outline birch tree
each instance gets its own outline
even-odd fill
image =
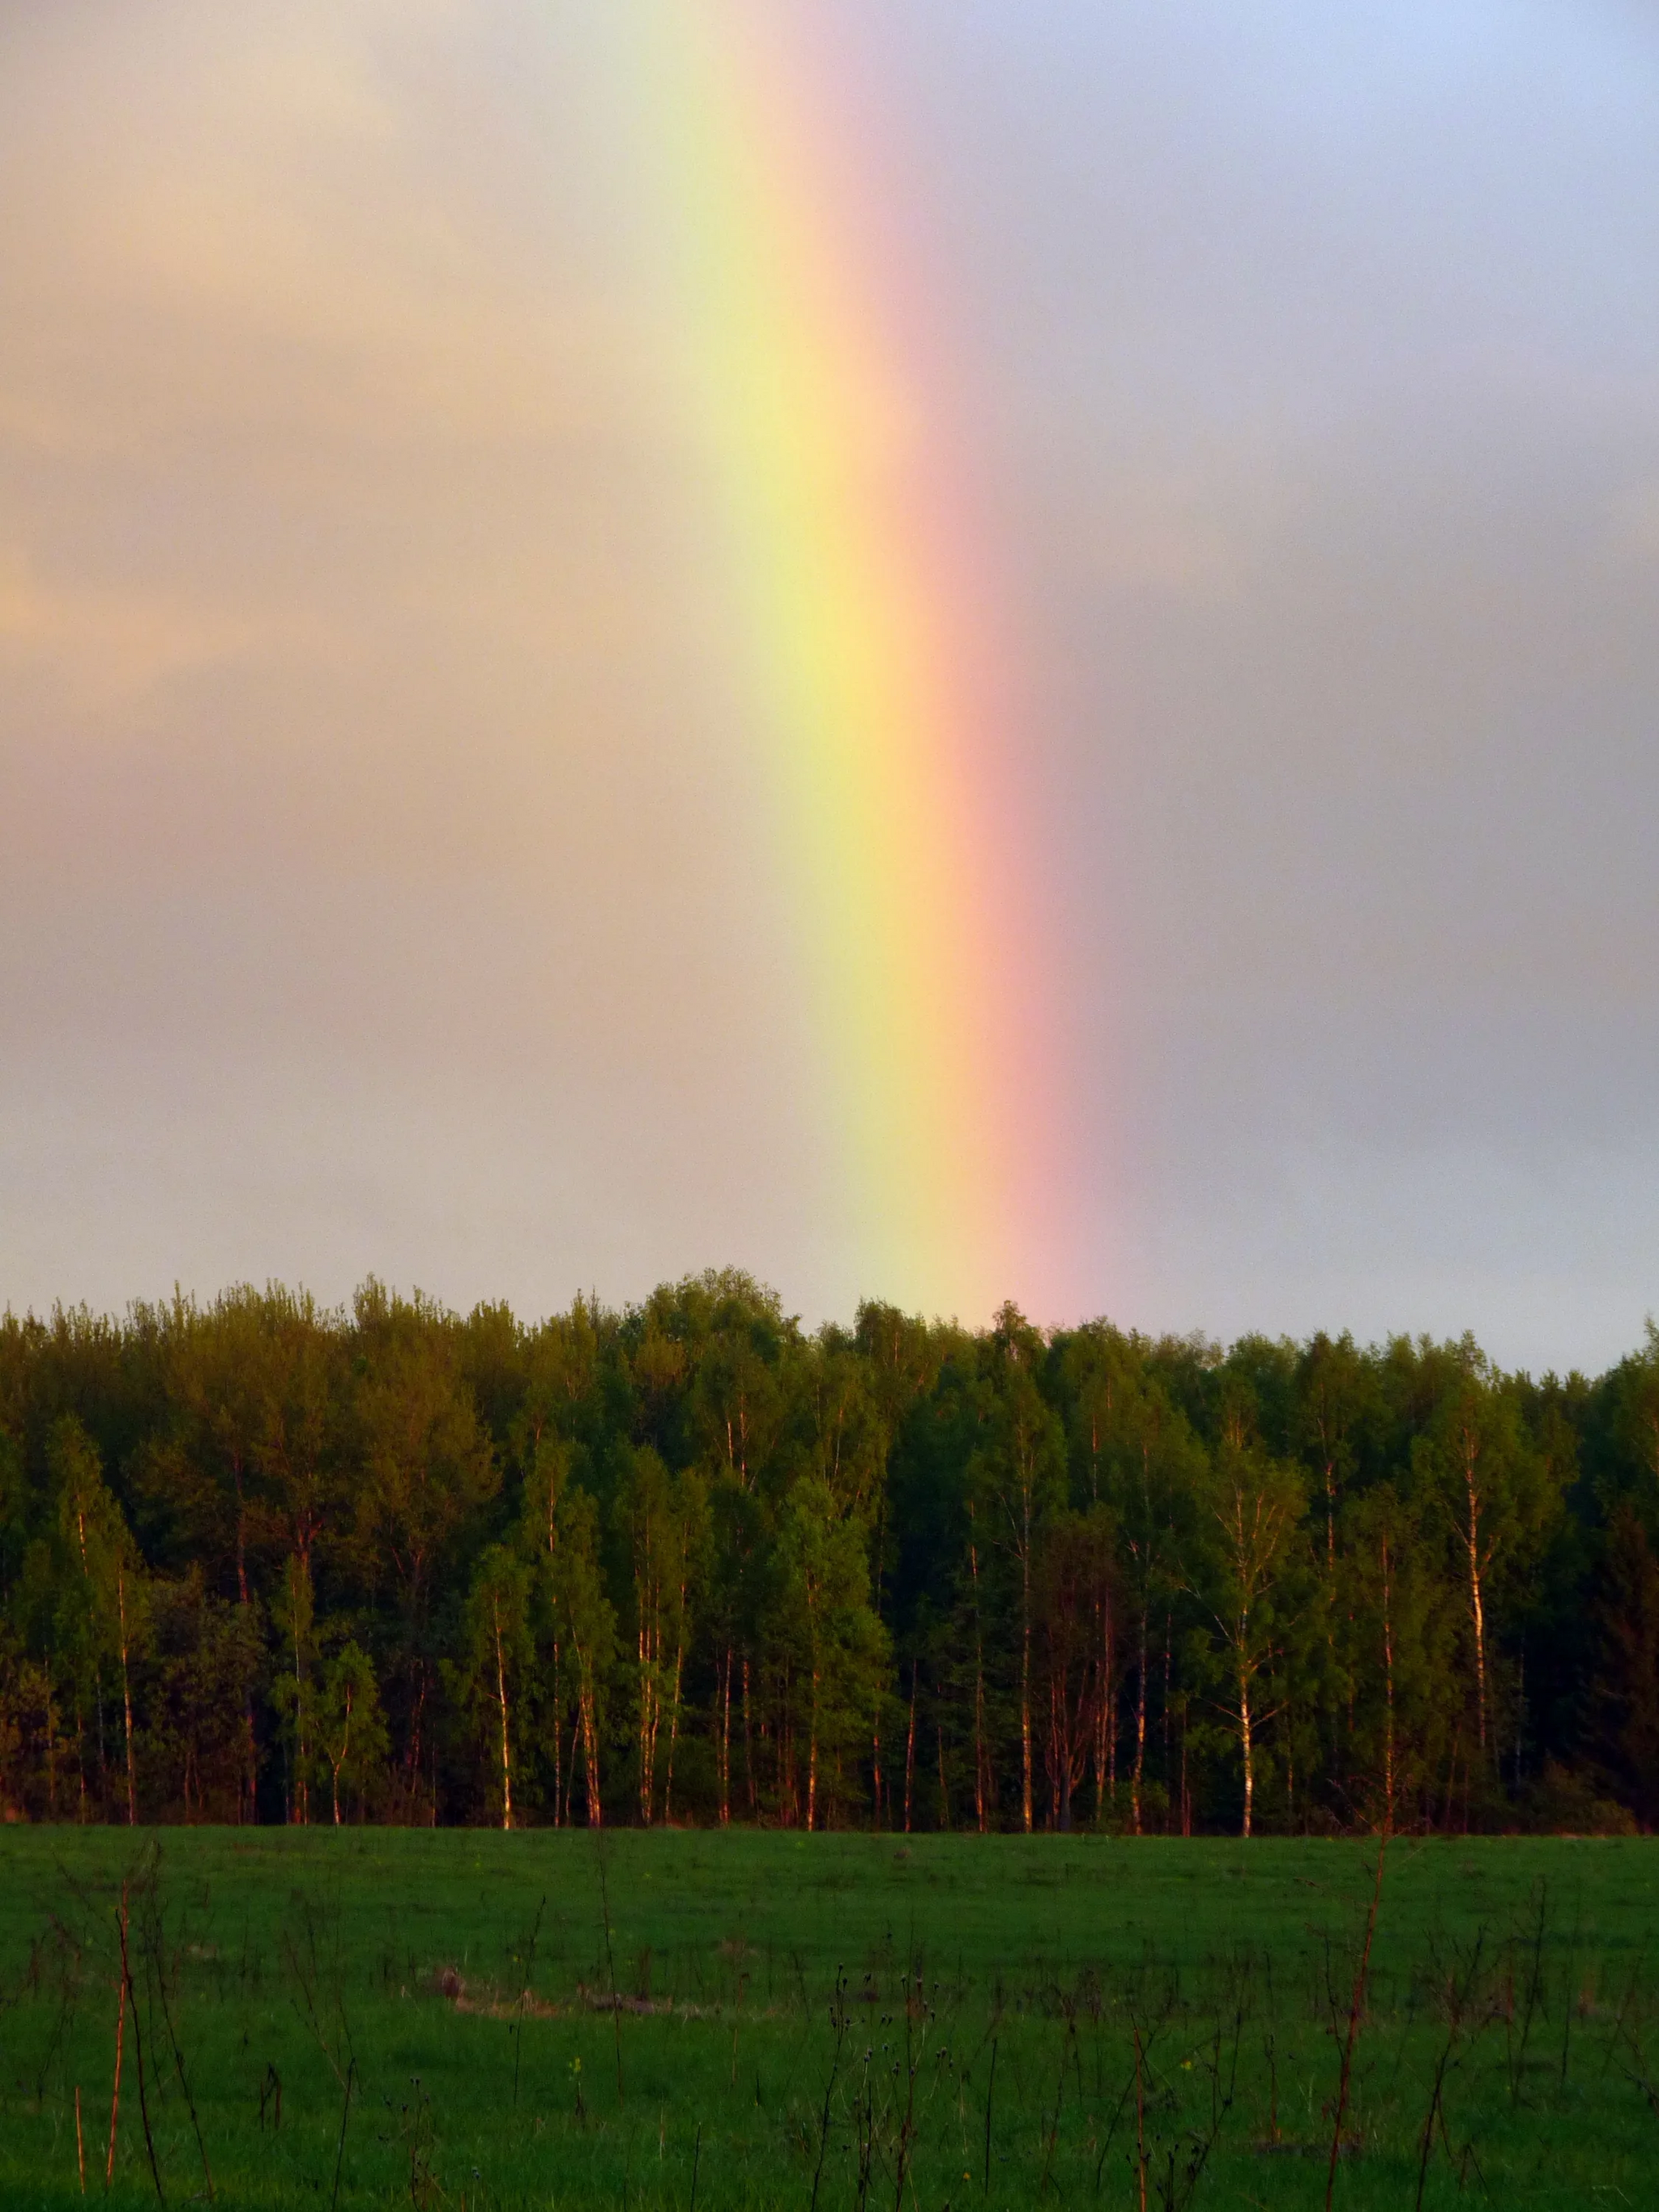
[[[549,1577],[556,1632],[571,1656],[586,1823],[596,1828],[603,1824],[601,1752],[608,1686],[616,1661],[616,1613],[605,1591],[599,1555],[599,1520],[596,1502],[586,1490],[570,1484],[561,1492],[555,1512],[554,1548]]]
[[[829,1486],[820,1476],[799,1480],[791,1490],[780,1534],[778,1631],[799,1646],[808,1688],[805,1825],[809,1832],[820,1825],[826,1774],[840,1775],[842,1759],[865,1741],[869,1723],[884,1686],[888,1638],[870,1603],[867,1529],[857,1515],[841,1511]]]
[[[101,1717],[105,1668],[110,1665],[120,1684],[125,1753],[125,1804],[127,1824],[137,1825],[138,1797],[131,1670],[142,1644],[147,1615],[144,1566],[118,1504],[106,1486],[98,1448],[78,1417],[64,1414],[54,1424],[48,1443],[48,1463],[57,1494],[59,1535],[70,1557],[64,1613],[83,1679],[90,1679]]]
[[[491,1764],[499,1776],[500,1825],[506,1830],[514,1826],[513,1796],[513,1750],[514,1711],[520,1679],[530,1660],[530,1571],[526,1562],[501,1544],[487,1546],[475,1566],[465,1607],[466,1686],[476,1710],[487,1716]]]
[[[1550,1468],[1525,1433],[1515,1389],[1497,1375],[1470,1339],[1450,1350],[1449,1378],[1429,1430],[1414,1442],[1412,1460],[1413,1492],[1434,1504],[1448,1532],[1463,1584],[1475,1703],[1475,1735],[1483,1765],[1491,1759],[1494,1696],[1491,1620],[1494,1596],[1508,1592],[1534,1560],[1559,1504],[1559,1490]]]
[[[373,1661],[355,1638],[348,1638],[329,1657],[321,1668],[314,1711],[314,1735],[319,1758],[328,1774],[334,1826],[343,1825],[343,1793],[348,1803],[355,1792],[360,1805],[374,1790],[389,1746]]]
[[[1064,1504],[1066,1492],[1064,1433],[1058,1416],[1041,1395],[1036,1370],[1043,1349],[1041,1340],[1012,1307],[1000,1313],[994,1341],[995,1352],[985,1420],[987,1434],[969,1472],[976,1522],[986,1527],[1010,1565],[1018,1645],[1018,1714],[1020,1749],[1022,1828],[1032,1830],[1036,1751],[1033,1725],[1034,1574],[1037,1546],[1048,1515]]]
[[[633,1454],[617,1493],[614,1515],[629,1557],[634,1614],[638,1798],[641,1824],[652,1826],[657,1808],[659,1773],[664,1773],[663,1810],[665,1820],[672,1816],[673,1756],[679,1729],[685,1659],[691,1630],[691,1589],[708,1514],[702,1481],[694,1470],[672,1476],[657,1453],[647,1447]]]
[[[1280,1644],[1276,1601],[1290,1571],[1307,1501],[1299,1469],[1270,1457],[1234,1425],[1212,1457],[1205,1493],[1209,1526],[1209,1571],[1201,1591],[1213,1626],[1217,1701],[1237,1743],[1243,1784],[1242,1834],[1253,1834],[1261,1731],[1279,1709],[1273,1671]]]

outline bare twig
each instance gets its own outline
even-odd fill
[[[1612,2057],[1625,2033],[1626,2020],[1634,2000],[1645,1955],[1645,1945],[1632,1970],[1631,1979],[1620,2007],[1602,2063],[1601,2075],[1604,2078],[1611,2062]]]
[[[1094,2174],[1094,2193],[1098,2197],[1105,2160],[1109,2154],[1130,2095],[1138,2083],[1139,2068],[1127,2076],[1104,2140],[1100,2148]]]
[[[907,1987],[905,2006],[907,2091],[906,2103],[896,2147],[896,2188],[893,2212],[902,2212],[903,2189],[915,2131],[915,2083],[925,2055],[927,2039],[925,2008],[913,2002]],[[921,2049],[915,2048],[915,2033],[918,2016],[921,2023]]]
[[[1364,1940],[1353,1984],[1346,2036],[1341,2056],[1338,2094],[1328,2163],[1325,2199],[1326,2212],[1331,2209],[1351,2086],[1352,2063],[1364,2006],[1369,1966],[1382,1893],[1388,1837],[1386,1829],[1378,1845],[1373,1891],[1367,1916]]]
[[[283,1960],[292,1984],[289,2002],[317,2044],[343,2090],[349,2069],[339,2063],[343,2056],[350,2063],[355,2054],[355,2043],[344,2003],[337,1903],[323,1906],[325,1936],[331,1936],[331,1956],[327,1960],[328,1983],[323,1989],[324,1962],[319,1956],[319,1916],[309,1896],[299,1899],[303,1942],[284,1927],[282,1941]],[[327,2012],[319,2005],[319,1993],[326,2002]]]
[[[349,2060],[344,2087],[342,2114],[337,2152],[337,2160],[331,2200],[331,2212],[334,2212],[337,2203],[343,2153],[351,2097],[355,2082],[356,2063],[355,2056]]]
[[[166,1942],[156,1882],[160,1853],[157,1846],[144,1896],[146,1909],[141,1920],[140,1935],[149,1980],[159,2000],[165,2027],[203,2168],[208,2201],[215,2202],[216,2191],[204,2136],[186,2072],[181,2045],[175,2029],[167,1997]]]
[[[611,1923],[608,1902],[607,1832],[602,1825],[593,1829],[601,1891],[602,1911],[615,2041],[615,2055],[619,2106],[625,2101],[620,2024],[621,2008],[617,1997]]]
[[[1463,2027],[1463,2013],[1477,1979],[1486,1934],[1483,1928],[1477,1933],[1461,1987],[1455,1980],[1449,1991],[1448,2036],[1437,2060],[1420,2144],[1419,2172],[1413,2212],[1421,2212],[1437,2121],[1439,2124],[1449,2161],[1452,2157],[1443,2106],[1443,2083]]]
[[[1547,1925],[1547,1883],[1540,1879],[1538,1888],[1518,2047],[1514,2041],[1512,2011],[1506,2039],[1511,2102],[1519,2101],[1530,2037],[1540,2000],[1542,1983],[1542,1954]]]
[[[1582,1929],[1582,1893],[1576,1906],[1572,1938],[1570,1943],[1564,1993],[1563,2014],[1563,2033],[1559,2077],[1560,2089],[1565,2092],[1567,2083],[1572,2019],[1576,2002],[1573,1984],[1575,1978],[1578,1948]]]
[[[532,1974],[546,1899],[544,1893],[540,1901],[528,1948],[514,2038],[514,2106],[516,2110],[519,2100],[523,2021],[526,2006],[530,1994],[530,1978]]]
[[[159,2202],[165,2203],[165,2196],[149,2120],[141,2021],[131,1972],[128,1941],[127,1890],[124,1883],[119,1930],[121,1972],[127,2002],[133,2021],[141,2120],[149,2166]]]
[[[810,2212],[817,2212],[817,2201],[827,2150],[832,2096],[841,2062],[848,2024],[844,1999],[845,1972],[838,1969],[835,1998],[831,2008],[831,2022],[836,2033],[831,2068],[825,2087],[822,2107],[818,2154],[813,2180]],[[695,2193],[695,2165],[693,2197]]]
[[[118,2009],[112,2089],[106,2177],[106,2192],[112,2181],[118,2136],[118,2112],[123,2064],[127,1984],[125,1971],[125,1929],[128,1909],[127,1887],[123,1884],[119,1907],[123,1970],[118,1977]]]
[[[994,2036],[992,2040],[990,2066],[985,2114],[984,2151],[984,2191],[988,2197],[992,2148],[993,2112],[998,2040]]]

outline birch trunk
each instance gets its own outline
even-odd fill
[[[1030,1582],[1029,1516],[1027,1519],[1027,1541],[1022,1552],[1022,1647],[1021,1675],[1022,1780],[1022,1809],[1024,1831],[1029,1834],[1032,1832],[1033,1757],[1030,1689],[1031,1633]]]
[[[492,1616],[497,1664],[497,1687],[501,1728],[501,1752],[503,1781],[503,1828],[509,1831],[513,1825],[512,1808],[507,1693],[505,1686],[503,1648],[499,1615],[499,1601],[492,1597]]]
[[[576,1650],[579,1674],[578,1705],[582,1750],[587,1826],[597,1828],[603,1825],[594,1689],[588,1657],[578,1644]]]
[[[906,1757],[903,1825],[906,1835],[911,1832],[914,1773],[917,1674],[918,1664],[913,1661],[912,1695],[909,1705]]]
[[[680,1706],[684,1652],[684,1644],[677,1644],[672,1674],[672,1692],[669,1711],[669,1735],[665,1781],[665,1825],[672,1825],[672,1794]]]
[[[136,1826],[136,1777],[132,1710],[130,1683],[128,1635],[125,1603],[124,1573],[118,1565],[118,1602],[125,1712],[128,1811],[128,1825]]]
[[[1468,1547],[1477,1682],[1478,1741],[1483,1755],[1486,1747],[1486,1678],[1485,1655],[1482,1577],[1478,1540],[1478,1503],[1471,1485],[1469,1534]]]
[[[818,1712],[820,1678],[816,1664],[812,1674],[810,1723],[806,1827],[809,1833],[815,1829],[818,1758]]]
[[[1139,1619],[1137,1678],[1136,1751],[1132,1779],[1132,1807],[1133,1832],[1138,1838],[1142,1832],[1142,1789],[1146,1747],[1146,1717],[1147,1607],[1143,1601]]]
[[[1382,1619],[1385,1669],[1385,1738],[1384,1742],[1385,1833],[1392,1833],[1394,1823],[1395,1785],[1395,1718],[1394,1671],[1391,1621],[1391,1568],[1386,1530],[1381,1539],[1381,1561],[1382,1574]]]
[[[726,1650],[721,1695],[721,1726],[719,1766],[720,1826],[724,1828],[730,1825],[730,1747],[732,1650],[729,1644]]]
[[[970,1542],[969,1552],[974,1602],[975,1642],[975,1785],[977,1822],[980,1833],[987,1832],[987,1765],[984,1725],[984,1676],[976,1543]]]
[[[349,1752],[349,1740],[351,1713],[352,1690],[349,1680],[345,1686],[345,1702],[341,1747],[338,1758],[331,1759],[331,1772],[333,1825],[342,1826],[339,1792],[340,1776]]]

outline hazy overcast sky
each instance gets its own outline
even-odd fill
[[[950,1306],[950,1284],[884,1282],[853,1232],[813,1083],[769,823],[734,722],[715,537],[672,368],[647,108],[629,81],[659,0],[0,0],[0,1304],[128,1297],[278,1276],[337,1298],[369,1269],[459,1304],[499,1294],[534,1315],[589,1286],[617,1301],[704,1264],[750,1266],[813,1322],[870,1293]],[[921,276],[1025,682],[1017,743],[1052,863],[1047,889],[1081,1133],[1068,1249],[1038,1231],[1010,1289],[1048,1322],[1101,1311],[1146,1328],[1475,1332],[1506,1362],[1601,1365],[1637,1340],[1659,1279],[1659,21],[1635,0],[1202,5],[1159,0],[778,0],[861,195],[860,249]]]

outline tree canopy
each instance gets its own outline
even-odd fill
[[[338,1311],[276,1286],[95,1316],[82,1309],[0,1320],[0,1813],[24,1819],[550,1823],[605,1820],[1156,1832],[1644,1826],[1659,1820],[1659,1333],[1599,1378],[1504,1373],[1472,1341],[1152,1338],[1103,1322],[1044,1333],[1009,1307],[978,1333],[866,1304],[851,1325],[805,1332],[765,1287],[732,1270],[667,1285],[621,1312],[586,1300],[536,1326],[494,1304],[462,1316],[370,1281]]]

